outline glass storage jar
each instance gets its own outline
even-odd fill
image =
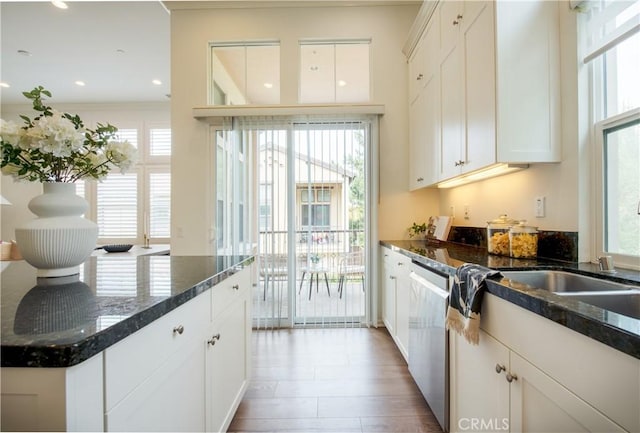
[[[527,226],[525,221],[521,221],[518,225],[512,226],[509,232],[510,256],[516,258],[537,258],[538,234],[537,227]]]
[[[489,253],[508,256],[510,252],[509,243],[509,229],[518,223],[518,221],[508,218],[506,214],[502,214],[498,218],[488,222],[487,231],[487,248]]]

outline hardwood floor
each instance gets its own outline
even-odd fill
[[[346,329],[297,329],[253,331],[253,376],[247,392],[229,428],[229,432],[364,432],[441,432],[440,427],[410,375],[405,361],[385,329],[350,328]]]

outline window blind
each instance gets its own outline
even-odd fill
[[[171,204],[170,200],[171,188],[171,180],[170,173],[159,173],[153,172],[149,174],[149,196],[150,236],[153,238],[170,238],[170,212]]]
[[[127,141],[137,148],[138,146],[138,130],[134,128],[130,128],[126,129],[119,129],[116,135],[117,140],[122,141]]]
[[[97,221],[99,228],[99,238],[131,238],[135,239],[137,236],[137,212],[138,206],[137,179],[138,177],[136,173],[129,173],[125,174],[115,173],[107,176],[107,179],[97,185]]]
[[[580,3],[578,8],[586,12],[585,27],[587,38],[585,42],[586,48],[584,62],[587,63],[615,47],[623,41],[640,32],[640,1],[622,0],[599,0]]]
[[[171,156],[171,129],[167,128],[151,128],[150,131],[150,135],[149,152],[150,156]]]

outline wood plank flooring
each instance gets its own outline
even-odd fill
[[[296,329],[253,331],[253,376],[246,394],[229,428],[229,432],[292,432],[305,433],[342,432],[377,433],[441,432],[440,427],[410,375],[405,361],[385,329],[348,328],[344,329]]]

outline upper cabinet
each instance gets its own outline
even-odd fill
[[[560,162],[559,37],[558,3],[537,0],[528,2],[490,1],[441,1],[431,14],[425,30],[410,59],[410,78],[421,83],[410,83],[410,190],[427,186],[500,163]],[[429,94],[423,102],[420,97]]]

